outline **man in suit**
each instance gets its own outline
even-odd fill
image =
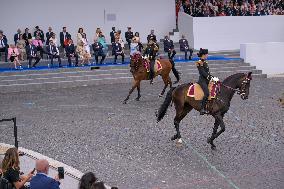
[[[114,58],[114,63],[115,65],[117,60],[117,56],[120,56],[118,55],[122,56],[122,63],[124,63],[124,56],[125,58],[124,54],[123,49],[120,43],[119,44],[119,40],[117,37],[115,40],[114,46],[113,44],[115,59]]]
[[[68,42],[68,44],[69,45],[65,46],[66,55],[68,59],[69,67],[71,67],[71,58],[74,57],[75,57],[75,61],[76,61],[75,65],[78,66],[78,54],[76,52],[75,45],[74,47],[73,41],[71,38]]]
[[[14,40],[16,46],[19,39],[20,40],[21,31],[22,30],[18,29],[16,34],[14,36]]]
[[[59,186],[60,184],[58,175],[54,178],[48,177],[49,168],[49,164],[47,160],[43,159],[36,161],[36,168],[37,174],[33,177],[32,178],[30,182],[30,189],[60,189]]]
[[[170,38],[166,35],[164,39],[164,52],[168,53],[168,58],[172,60],[173,60],[174,57],[176,53],[176,50],[175,52],[173,41],[169,39]]]
[[[49,26],[48,31],[46,34],[46,45],[49,45],[49,40],[52,36],[53,34],[51,26],[50,28]]]
[[[154,40],[152,41],[157,42],[156,35],[154,34],[154,30],[151,30],[151,32],[147,37],[148,44],[150,40]]]
[[[40,36],[41,41],[44,42],[44,32],[38,27],[40,26],[36,26],[35,28],[34,37]]]
[[[93,43],[92,46],[94,53],[96,64],[98,64],[98,57],[100,56],[102,57],[100,63],[101,64],[102,64],[106,56],[103,50],[103,45],[100,43],[95,39],[94,41],[94,45]]]
[[[134,36],[132,30],[131,32],[131,27],[128,27],[128,31],[126,32],[125,33],[125,38],[128,44],[130,50],[130,47],[131,41]]]
[[[33,65],[32,67],[35,67],[38,62],[39,62],[41,58],[37,55],[37,49],[35,45],[34,46],[31,39],[28,40],[29,44],[26,46],[26,50],[27,58],[29,61],[29,68],[31,68],[32,59],[35,59],[36,61]]]
[[[5,54],[5,62],[8,62],[8,46],[9,48],[8,43],[8,41],[5,35],[4,36],[2,29],[0,32],[0,55],[1,57],[1,52],[4,52]]]
[[[26,45],[29,45],[29,39],[32,39],[32,36],[30,32],[29,34],[29,29],[27,28],[26,27],[25,32],[23,35],[23,39],[26,41]]]
[[[114,51],[115,37],[116,34],[115,27],[112,27],[112,31],[110,33],[112,48],[112,55],[116,54],[115,53]]]
[[[46,46],[46,51],[49,56],[51,60],[51,66],[53,66],[53,59],[56,58],[57,58],[59,63],[59,67],[63,67],[61,65],[61,59],[60,57],[58,48],[54,44],[52,39],[50,39],[49,44],[50,45]]]
[[[62,48],[65,48],[64,41],[67,39],[71,39],[71,35],[66,31],[66,27],[63,27],[63,31],[61,32],[60,33],[60,43]]]
[[[190,47],[189,49],[189,45],[187,39],[186,40],[184,35],[182,35],[182,37],[179,41],[180,47],[180,51],[184,52],[185,54],[185,60],[188,60],[187,54],[188,50],[190,53],[189,60],[193,59],[192,58],[192,55],[193,51]]]

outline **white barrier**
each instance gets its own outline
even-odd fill
[[[244,59],[245,62],[247,62],[261,70],[266,74],[280,74],[284,73],[284,62],[282,57],[284,52],[284,42],[270,42],[266,43],[251,43],[241,44],[240,47],[240,57]]]
[[[186,37],[190,39],[190,44],[196,49],[203,48],[207,48],[212,51],[225,50],[235,50],[239,49],[241,43],[260,43],[276,41],[277,42],[284,42],[284,16],[244,16],[246,17],[238,16],[210,17],[192,17],[182,12],[179,15],[179,26],[180,34],[186,34]]]

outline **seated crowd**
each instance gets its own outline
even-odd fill
[[[14,44],[9,44],[7,38],[0,29],[0,52],[5,53],[5,63],[9,60],[14,63],[15,69],[22,68],[20,61],[27,59],[29,68],[35,67],[43,57],[45,53],[50,62],[49,66],[53,68],[53,60],[57,58],[59,67],[62,67],[62,58],[66,57],[68,61],[68,66],[78,66],[91,65],[92,52],[94,56],[94,60],[96,64],[102,64],[107,56],[114,56],[114,65],[117,61],[119,55],[120,56],[123,64],[125,60],[125,44],[122,38],[121,30],[115,30],[115,27],[112,27],[112,31],[110,32],[111,44],[111,55],[109,51],[109,46],[107,43],[104,35],[100,28],[97,28],[93,43],[90,45],[83,28],[79,28],[76,37],[76,43],[75,45],[71,35],[68,31],[67,33],[67,28],[63,27],[62,31],[59,35],[59,44],[56,35],[50,26],[44,36],[44,32],[37,25],[32,35],[27,27],[23,34],[19,28],[14,36]],[[132,33],[131,27],[128,27],[124,37],[131,54],[138,52],[142,53],[143,46],[140,40],[139,32]],[[164,52],[168,53],[168,57],[172,59],[176,53],[173,42],[168,36],[165,36],[164,41]],[[192,49],[190,49],[188,42],[183,35],[180,41],[180,50],[185,52],[185,59],[188,59],[187,54],[188,50],[190,53],[189,59],[191,59],[192,53]],[[157,39],[153,29],[147,38],[148,40],[153,39],[156,43]],[[72,63],[72,59],[74,59],[74,63]]]
[[[182,11],[194,17],[204,17],[225,16],[253,16],[276,15],[284,15],[284,0],[176,0],[176,12]]]
[[[25,175],[21,172],[20,165],[20,161],[19,152],[17,148],[11,148],[6,151],[4,158],[2,162],[0,160],[0,188],[7,189],[60,189],[60,184],[62,179],[64,179],[64,172],[63,175],[59,173],[54,178],[48,177],[49,171],[50,166],[48,161],[44,159],[37,160],[35,164],[35,168]],[[117,187],[109,187],[102,182],[98,180],[94,173],[88,172],[82,176],[79,182],[78,189],[117,189]]]

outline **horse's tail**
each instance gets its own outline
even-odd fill
[[[163,119],[164,115],[165,115],[168,108],[172,101],[172,96],[173,90],[177,87],[172,87],[168,92],[165,99],[163,103],[160,107],[156,115],[157,119],[157,123],[158,122]]]
[[[174,61],[171,59],[170,60],[170,61],[172,65],[172,71],[174,75],[175,76],[177,81],[181,80],[180,79],[179,72],[176,70]]]

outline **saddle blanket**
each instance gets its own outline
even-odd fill
[[[204,93],[202,89],[198,83],[196,83],[191,85],[190,84],[187,94],[187,96],[196,98],[194,99],[196,100],[202,100],[204,96]],[[209,91],[209,95],[208,100],[210,100],[216,98],[217,95],[220,90],[220,83],[216,83],[210,82],[208,86]]]
[[[156,60],[155,63],[154,67],[154,71],[157,72],[161,70],[162,68],[162,66],[159,60]],[[146,67],[147,72],[150,72],[150,62],[146,60],[143,62],[145,69]]]

